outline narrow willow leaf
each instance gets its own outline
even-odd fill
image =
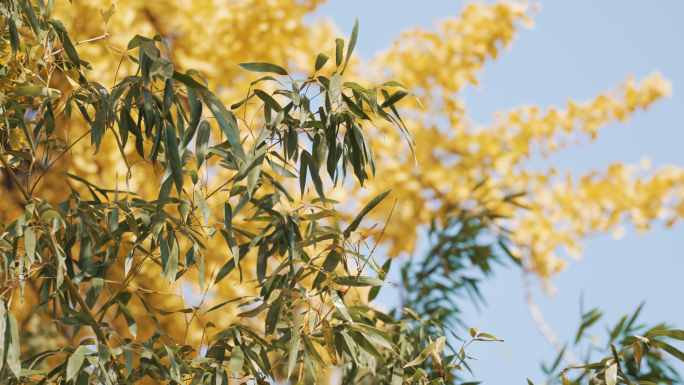
[[[353,325],[354,323],[349,313],[343,298],[339,296],[337,290],[331,290],[329,294],[333,303],[333,304],[340,315],[343,318]]]
[[[195,196],[198,208],[206,226],[209,226],[210,217],[210,213],[211,211],[208,205],[205,200],[199,192],[195,192]]]
[[[165,144],[165,148],[170,165],[172,176],[177,192],[180,198],[183,185],[183,170],[180,157],[178,150],[178,144],[174,129],[169,123],[164,134]]]
[[[235,377],[239,376],[243,366],[244,362],[244,354],[240,346],[238,344],[232,348],[230,358],[229,367],[231,374]]]
[[[232,206],[227,202],[225,202],[224,207],[224,222],[225,228],[228,233],[232,233],[232,216],[233,218],[232,210]]]
[[[226,109],[217,96],[208,90],[200,92],[205,103],[216,119],[222,132],[225,134],[231,146],[231,150],[235,156],[242,160],[245,160],[245,154],[239,139],[239,131],[236,119],[232,113]]]
[[[126,306],[125,304],[118,300],[117,299],[117,303],[119,308],[122,312],[126,321],[128,327],[131,334],[132,335],[136,338],[137,338],[137,324],[135,318]]]
[[[85,358],[84,354],[78,353],[73,353],[69,358],[67,362],[66,375],[66,381],[68,382],[78,374],[80,370]]]
[[[166,119],[168,112],[169,114],[172,104],[173,106],[174,88],[174,82],[172,78],[167,78],[165,82],[165,86],[163,96],[163,102],[162,104],[163,108],[162,117]]]
[[[672,355],[678,359],[684,362],[684,354],[683,352],[668,344],[660,340],[656,339],[651,339],[650,344],[655,346],[663,350]]]
[[[55,98],[61,96],[61,92],[58,90],[41,86],[24,86],[22,87],[18,87],[14,92],[14,96],[18,96],[39,98],[43,99],[48,98]]]
[[[339,73],[335,72],[332,76],[330,80],[329,91],[330,99],[331,103],[337,102],[339,98],[341,91],[340,89],[341,85],[341,76]]]
[[[196,168],[199,170],[203,163],[205,159],[209,141],[210,137],[211,129],[209,123],[206,121],[202,121],[199,125],[196,141],[196,149],[195,153],[196,157]]]
[[[358,17],[357,15],[356,19],[350,39],[347,50],[345,62],[342,72],[343,74],[345,70],[351,57],[351,55],[355,47],[357,41],[359,24]]]
[[[133,370],[134,366],[134,356],[132,351],[124,348],[123,353],[125,361],[126,373],[126,377],[129,377]]]
[[[12,17],[8,17],[7,19],[9,28],[10,42],[13,53],[15,53],[20,50],[20,42],[18,30],[16,26],[16,24]]]
[[[334,279],[333,281],[339,285],[359,287],[380,286],[386,284],[386,282],[376,278],[360,276],[341,276]]]
[[[325,197],[324,192],[325,192],[323,184],[318,171],[319,169],[318,165],[311,155],[306,150],[302,151],[301,159],[302,163],[308,163],[309,172],[312,178],[313,183],[318,195],[325,205]],[[305,180],[300,171],[300,184],[301,180]]]
[[[315,71],[319,71],[325,65],[329,59],[329,58],[326,54],[322,53],[320,53],[317,57],[315,64]]]
[[[31,227],[27,227],[24,231],[24,245],[26,252],[26,254],[29,259],[31,266],[35,261],[36,239],[36,235]]]
[[[293,103],[295,106],[299,106],[301,101],[299,87],[296,83],[292,83],[292,99]],[[276,126],[279,124],[276,120]]]
[[[274,73],[280,75],[286,76],[288,75],[287,71],[283,68],[277,65],[268,63],[258,62],[252,63],[240,63],[239,65],[242,69],[253,72],[263,72]]]
[[[325,366],[325,364],[322,358],[321,358],[309,337],[305,334],[302,334],[302,339],[304,343],[305,347],[309,353],[319,365],[321,365]]]
[[[391,191],[391,189],[386,191],[373,198],[361,211],[354,219],[349,226],[345,229],[344,234],[345,238],[349,238],[352,232],[356,230],[365,216],[383,200]]]
[[[343,39],[337,38],[336,41],[336,67],[339,67],[343,61],[344,41]]]
[[[182,83],[191,89],[202,91],[207,89],[207,87],[198,82],[189,75],[180,73],[174,70],[173,73],[172,78]]]
[[[431,342],[433,343],[428,344],[426,348],[424,348],[417,358],[409,362],[405,365],[404,364],[404,368],[421,364],[428,357],[435,347],[436,346],[436,342]]]
[[[404,91],[398,91],[391,95],[387,98],[385,100],[380,107],[385,108],[393,105],[403,98],[407,95],[408,95],[408,92]]]
[[[293,337],[290,343],[288,362],[288,371],[287,378],[291,377],[292,374],[297,362],[300,344],[300,338],[301,338],[299,333],[295,331],[296,334]]]
[[[684,331],[677,329],[671,330],[657,329],[646,333],[644,337],[649,338],[656,337],[660,337],[660,336],[672,338],[684,341]]]
[[[605,376],[605,381],[607,385],[617,385],[618,369],[617,362],[613,359],[611,359],[606,363]]]
[[[6,363],[11,370],[15,377],[19,376],[21,370],[20,353],[20,344],[19,335],[16,318],[14,316],[11,311],[7,311],[6,315],[5,336],[4,334],[5,339],[4,343]],[[0,306],[4,308],[4,304],[0,300]]]

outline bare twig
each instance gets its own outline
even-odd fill
[[[580,366],[583,364],[569,351],[565,350],[553,331],[547,324],[533,297],[532,289],[532,285],[529,278],[529,272],[526,268],[523,274],[523,282],[525,295],[528,311],[532,317],[540,332],[551,346],[559,353],[563,352],[563,358],[573,366]]]
[[[94,38],[86,40],[73,43],[73,47],[74,46],[90,42],[104,39],[109,36],[111,35],[107,33],[104,34],[104,35]],[[53,52],[51,55],[53,56],[58,54],[65,50],[63,48]]]

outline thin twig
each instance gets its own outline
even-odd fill
[[[79,45],[81,44],[90,42],[103,39],[111,35],[107,33],[105,33],[105,34],[99,37],[94,38],[86,40],[73,43],[73,46]],[[64,48],[58,50],[53,52],[51,55],[53,56],[64,51]]]
[[[559,353],[563,352],[563,358],[573,366],[581,366],[582,364],[570,351],[564,350],[564,346],[560,342],[551,328],[546,323],[543,316],[536,303],[533,296],[531,283],[529,277],[529,271],[525,270],[523,273],[523,282],[525,295],[528,311],[536,324],[538,329],[552,347]]]
[[[357,275],[360,275],[363,270],[368,262],[369,259],[372,258],[373,253],[380,241],[391,218],[394,209],[397,201],[397,199],[395,199],[395,200],[390,213],[384,227],[383,228],[380,235],[376,241],[374,246],[365,262],[364,263],[363,267],[359,270]]]

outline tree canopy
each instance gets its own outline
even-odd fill
[[[508,257],[546,282],[563,264],[553,253],[562,245],[574,251],[586,234],[613,229],[626,220],[625,213],[642,229],[667,211],[673,223],[679,216],[679,171],[657,172],[647,180],[636,179],[628,166],[614,165],[601,177],[550,188],[554,170],[535,173],[518,171],[534,146],[552,152],[563,146],[565,134],[583,130],[594,137],[602,125],[627,117],[669,93],[668,83],[655,74],[637,84],[630,79],[614,93],[544,112],[529,106],[507,112],[490,130],[472,128],[456,94],[469,83],[475,84],[477,71],[512,40],[519,25],[531,22],[528,7],[520,3],[470,4],[458,19],[444,21],[435,32],[409,30],[393,48],[374,59],[367,68],[352,52],[361,35],[358,18],[347,39],[334,38],[336,30],[322,22],[302,23],[302,17],[316,8],[317,2],[243,1],[217,8],[198,1],[191,13],[177,2],[118,2],[118,8],[97,3],[11,0],[0,4],[3,26],[0,59],[0,132],[4,187],[0,251],[3,255],[0,318],[1,378],[10,383],[119,383],[156,382],[209,384],[325,381],[337,369],[344,383],[462,383],[460,371],[469,370],[467,349],[472,343],[504,342],[480,329],[459,326],[454,295],[463,291],[478,297],[478,283],[465,272],[475,269],[488,275],[491,263]],[[586,360],[571,376],[575,384],[595,377],[609,384],[669,382],[676,377],[660,350],[684,361],[684,354],[662,338],[684,340],[684,332],[660,324],[648,329],[634,323],[638,312],[623,318],[612,331],[603,360]],[[391,256],[412,252],[419,228],[427,226],[434,241],[428,254],[401,266],[402,282],[387,282],[393,259],[377,260],[373,253],[380,242],[389,242]],[[385,310],[372,302],[385,284],[397,285],[403,306]],[[576,340],[602,316],[598,309],[587,312]],[[559,366],[563,351],[547,373],[564,384],[570,382]],[[17,322],[32,319],[46,321],[26,329]],[[208,25],[215,26],[209,36],[199,33]],[[439,121],[449,121],[449,131],[437,127]],[[642,356],[650,370],[641,372]]]

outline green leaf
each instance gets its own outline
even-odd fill
[[[290,343],[288,363],[288,371],[287,378],[291,377],[292,374],[297,362],[300,344],[301,335],[295,330],[294,332],[296,333],[293,337]]]
[[[137,326],[135,318],[131,313],[124,303],[120,302],[122,301],[117,300],[117,303],[124,316],[125,319],[130,332],[134,337],[135,338],[137,338]]]
[[[69,381],[80,372],[80,370],[85,358],[84,354],[78,353],[73,353],[69,358],[67,363],[66,374],[66,381]]]
[[[605,375],[605,379],[606,385],[616,385],[617,383],[618,371],[618,366],[617,362],[613,358],[606,363]]]
[[[329,59],[329,58],[326,54],[322,53],[320,53],[317,57],[315,64],[315,71],[318,71],[326,64]]]
[[[643,336],[647,338],[660,337],[667,337],[676,339],[684,341],[684,331],[678,329],[672,330],[659,330],[655,330],[648,332]]]
[[[343,318],[353,325],[354,323],[349,313],[343,298],[339,296],[337,290],[330,290],[330,296],[333,304],[342,318]]]
[[[338,67],[341,65],[343,58],[344,44],[344,40],[337,37],[336,42],[336,67]]]
[[[650,344],[659,348],[663,350],[672,355],[678,359],[684,362],[684,353],[670,345],[666,343],[661,340],[655,339],[651,339]]]
[[[7,311],[6,316],[6,321],[4,333],[5,340],[4,343],[6,362],[8,366],[11,370],[15,377],[19,376],[21,370],[20,353],[20,342],[16,318],[14,316],[11,311]],[[0,307],[4,307],[4,303],[0,302]]]
[[[195,153],[196,157],[196,166],[198,170],[202,165],[205,159],[209,141],[211,130],[209,123],[206,121],[202,121],[199,125],[196,141],[196,149]]]
[[[324,187],[318,171],[319,170],[319,166],[313,158],[308,151],[304,150],[301,155],[301,159],[302,163],[308,163],[309,172],[311,176],[316,190],[318,195],[325,205]],[[301,173],[300,171],[300,180],[305,180]]]
[[[386,282],[376,278],[361,276],[340,276],[332,280],[339,285],[358,287],[380,286],[386,284]]]
[[[274,172],[286,178],[296,178],[296,176],[291,172],[284,167],[279,164],[276,163],[269,159],[269,163]]]
[[[41,86],[24,86],[22,87],[18,87],[14,92],[14,96],[21,97],[31,97],[44,99],[49,98],[56,98],[61,96],[61,92],[58,90]]]
[[[340,88],[341,86],[341,76],[339,73],[335,72],[332,76],[330,80],[329,93],[331,103],[338,101],[341,92]]]
[[[232,349],[230,358],[229,367],[231,374],[235,377],[239,376],[243,366],[244,362],[244,354],[240,346],[236,344]]]
[[[380,107],[385,108],[393,105],[397,102],[402,99],[407,95],[408,95],[408,92],[404,91],[398,91],[391,95],[387,98],[385,100]]]
[[[244,161],[245,159],[245,154],[239,139],[239,131],[236,119],[232,113],[226,109],[215,94],[208,90],[200,92],[205,103],[216,119],[221,129],[226,136],[231,146],[231,150],[235,156]]]
[[[31,265],[35,262],[36,239],[36,235],[31,227],[27,227],[24,231],[24,245],[26,252],[27,257],[29,258]]]
[[[302,339],[304,343],[305,347],[309,353],[319,365],[321,365],[325,366],[324,362],[318,353],[312,342],[309,337],[305,334],[302,334]]]
[[[16,24],[12,17],[8,17],[7,19],[9,27],[10,40],[11,46],[13,53],[15,53],[20,50],[21,47],[20,42],[18,31],[16,25]]]
[[[357,41],[359,24],[358,20],[358,16],[357,15],[356,19],[348,46],[347,51],[345,63],[342,72],[343,74],[345,70],[349,61],[354,48]]]
[[[280,112],[283,108],[280,105],[272,96],[265,92],[261,90],[256,89],[254,92],[257,96],[259,98],[269,107],[276,111],[276,112]]]
[[[436,342],[431,342],[433,343],[428,344],[426,348],[421,352],[417,358],[404,365],[404,368],[421,364],[430,354],[435,347],[436,346]]]
[[[183,185],[183,170],[180,157],[178,150],[178,142],[175,134],[175,130],[171,124],[167,122],[167,128],[164,133],[165,148],[170,166],[172,175],[177,192],[180,198]]]
[[[199,192],[195,192],[195,195],[198,208],[206,226],[209,226],[210,214],[211,211],[205,200]]]
[[[202,84],[198,82],[189,75],[180,73],[176,71],[173,71],[172,78],[192,89],[202,91],[208,88]]]
[[[268,63],[258,62],[252,63],[240,63],[239,65],[242,69],[253,72],[263,72],[274,73],[280,75],[286,76],[288,75],[287,71],[283,68],[277,65]]]
[[[350,225],[345,229],[344,234],[345,238],[349,238],[352,232],[356,230],[365,216],[374,208],[390,193],[392,189],[386,191],[373,198],[361,211],[354,219]]]

